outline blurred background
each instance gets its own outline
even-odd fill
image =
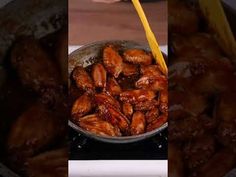
[[[114,2],[107,0],[69,0],[69,45],[82,45],[96,41],[104,40],[119,39],[133,40],[142,43],[147,43],[144,31],[138,16],[131,2],[129,1]],[[167,45],[167,1],[163,0],[151,0],[147,1],[142,0],[142,5],[154,33],[160,45]],[[96,1],[103,1],[101,2],[94,2]],[[112,3],[105,3],[110,2]]]

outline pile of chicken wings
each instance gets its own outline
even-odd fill
[[[71,75],[73,92],[80,92],[80,95],[75,98],[72,106],[71,113],[72,121],[85,130],[101,136],[128,136],[142,134],[156,129],[162,126],[167,121],[168,99],[168,83],[167,78],[161,71],[159,65],[155,64],[155,61],[149,52],[139,49],[128,49],[124,51],[119,51],[117,47],[109,44],[102,49],[102,58],[100,61],[89,66],[90,69],[79,66],[75,67]]]

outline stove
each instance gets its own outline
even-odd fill
[[[139,142],[132,143],[126,144],[113,144],[100,142],[84,136],[84,135],[78,133],[71,128],[69,128],[69,145],[70,149],[69,158],[71,160],[166,160],[167,158],[168,145],[167,136],[167,129],[153,137],[143,141]]]

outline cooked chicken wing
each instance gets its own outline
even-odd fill
[[[92,100],[90,96],[88,94],[84,93],[83,95],[78,98],[77,98],[72,107],[71,114],[73,119],[77,120],[81,117],[88,113],[92,108]]]
[[[129,126],[130,122],[126,116],[114,107],[108,104],[109,105],[100,105],[98,106],[99,112],[100,117],[109,122],[114,126],[118,126],[122,133],[127,134],[129,130]]]
[[[81,127],[86,130],[90,132],[94,133],[98,135],[113,136],[121,136],[120,130],[115,126],[112,126],[110,123],[99,118],[98,115],[94,114],[90,115],[88,115],[84,117],[80,118],[79,123],[80,127]]]
[[[107,73],[105,69],[102,64],[98,64],[100,63],[96,64],[93,67],[92,73],[92,77],[94,82],[95,87],[99,87],[104,88],[106,87]]]
[[[140,70],[141,72],[141,74],[149,76],[157,76],[162,75],[162,73],[159,65],[147,65],[149,66],[142,65]]]
[[[131,130],[131,134],[133,135],[136,135],[141,134],[145,132],[146,124],[145,115],[141,112],[136,112],[133,114],[132,121],[130,126]]]
[[[131,64],[127,63],[123,63],[123,68],[122,72],[124,76],[130,76],[139,74],[138,66],[136,65]]]
[[[162,113],[167,113],[168,109],[168,88],[163,89],[165,90],[160,91],[160,95],[159,100],[160,104],[159,102],[160,105],[159,108]]]
[[[153,60],[151,53],[147,53],[143,50],[137,49],[129,49],[125,51],[123,55],[124,55],[124,60],[131,63],[135,64],[150,65],[152,62],[152,58]]]
[[[116,79],[122,71],[123,65],[123,60],[121,56],[119,54],[114,48],[113,46],[107,46],[103,51],[103,62],[108,72],[114,76]]]
[[[155,92],[154,92],[150,90],[143,90],[139,89],[141,90],[133,90],[125,91],[120,94],[120,100],[124,102],[128,102],[132,104],[135,104],[139,102],[145,101],[149,101],[155,98],[156,97]]]
[[[147,76],[149,75],[145,75],[141,77],[135,84],[136,87],[142,89],[148,89],[156,91],[158,91],[162,90],[166,88],[168,84],[167,82],[168,82],[166,77],[161,75],[157,76],[151,76],[153,75]]]
[[[151,110],[155,108],[158,108],[156,107],[160,104],[159,103],[157,100],[153,99],[154,100],[146,100],[148,101],[139,102],[134,105],[134,109],[137,111],[146,111]]]
[[[120,103],[114,98],[108,94],[104,93],[99,93],[101,94],[96,94],[95,97],[95,101],[97,104],[98,105],[104,104],[105,105],[109,105],[107,104],[114,106],[116,108],[120,109]]]
[[[73,71],[72,76],[78,88],[80,88],[89,93],[94,93],[94,85],[92,80],[88,73],[87,73],[83,67],[79,66],[77,66]]]
[[[146,112],[145,116],[147,124],[151,123],[153,121],[159,117],[160,113],[159,109],[156,107],[152,109],[151,110]]]
[[[167,114],[163,114],[161,115],[156,119],[152,121],[152,122],[148,124],[147,129],[148,132],[156,129],[160,127],[165,123],[167,122],[168,116]]]
[[[120,86],[116,80],[116,79],[112,77],[113,78],[109,78],[107,84],[106,90],[110,95],[114,96],[118,96],[121,92],[122,90]]]
[[[125,116],[127,116],[128,118],[132,118],[131,117],[133,114],[133,106],[129,103],[123,103],[122,110]]]

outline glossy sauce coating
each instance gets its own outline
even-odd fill
[[[119,51],[117,46],[107,45],[102,51],[102,61],[94,64],[86,68],[76,67],[72,73],[72,79],[74,79],[76,86],[84,94],[76,99],[72,108],[72,117],[77,117],[77,119],[72,120],[82,128],[87,131],[102,136],[129,136],[142,134],[148,131],[151,131],[160,127],[167,121],[166,110],[164,111],[160,106],[161,104],[167,107],[168,100],[166,98],[167,79],[160,71],[159,66],[154,64],[154,60],[151,54],[145,51],[138,49],[130,49],[123,51]],[[72,90],[75,94],[74,86]]]

